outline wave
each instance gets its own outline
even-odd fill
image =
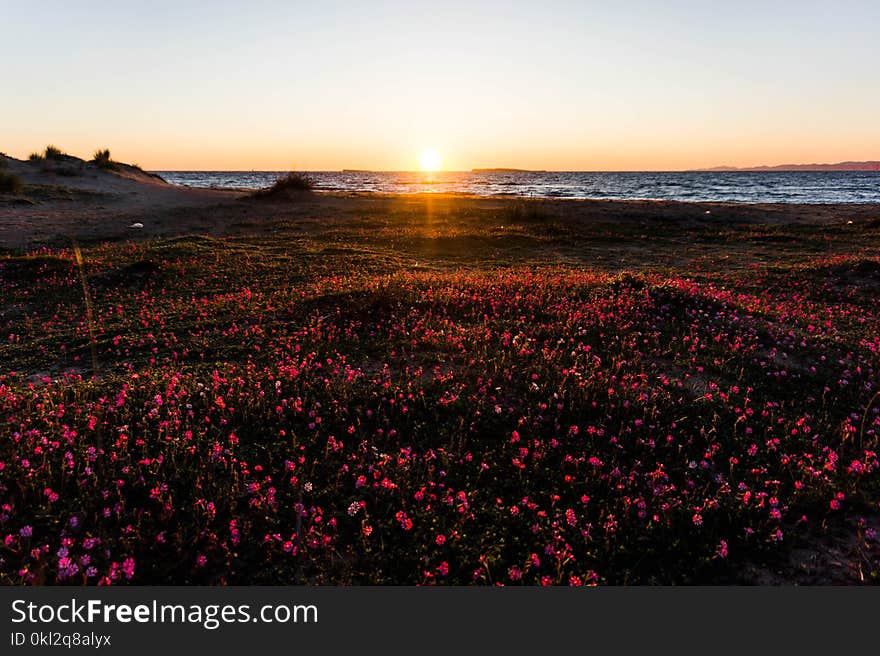
[[[660,200],[765,203],[880,203],[880,172],[819,172],[793,171],[753,172],[531,172],[439,172],[427,177],[425,173],[407,172],[326,171],[309,173],[316,181],[316,187],[322,190],[393,193],[450,193],[493,196],[600,199],[655,199]],[[275,171],[156,171],[170,183],[196,187],[257,188],[270,186],[282,172]]]

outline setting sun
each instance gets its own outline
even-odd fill
[[[440,154],[434,149],[426,149],[420,154],[419,158],[420,166],[423,171],[435,171],[441,168],[442,158]]]

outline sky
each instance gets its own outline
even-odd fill
[[[121,2],[0,0],[0,151],[22,158],[50,143],[86,158],[97,148],[110,147],[114,158],[155,170],[262,170],[417,169],[423,151],[434,148],[448,171],[492,166],[555,170],[674,170],[722,165],[742,166],[880,159],[880,2],[874,0],[723,2],[706,0],[537,2],[394,2],[188,1]]]

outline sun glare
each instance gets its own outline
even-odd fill
[[[441,167],[442,161],[441,155],[435,149],[426,149],[420,154],[419,158],[420,166],[423,171],[431,172],[436,171]]]

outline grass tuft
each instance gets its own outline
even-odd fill
[[[43,158],[48,160],[57,159],[61,157],[66,154],[62,150],[55,146],[50,144],[45,147]]]
[[[99,149],[94,152],[92,161],[101,169],[115,169],[115,164],[111,158],[110,150],[105,148],[106,149]]]
[[[277,181],[270,187],[256,191],[253,195],[259,198],[275,197],[295,192],[307,192],[313,190],[315,185],[315,179],[304,172],[291,172],[275,180]]]

